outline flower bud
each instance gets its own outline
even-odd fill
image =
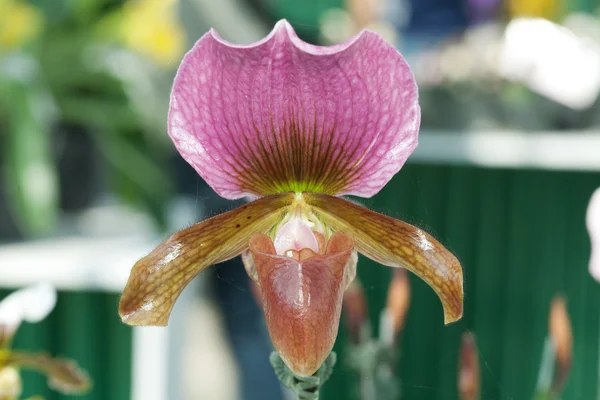
[[[392,280],[388,289],[388,295],[384,317],[387,316],[391,319],[390,324],[392,331],[392,342],[395,342],[399,333],[403,329],[407,313],[410,306],[410,283],[407,271],[402,268],[394,269]]]
[[[460,352],[458,386],[460,400],[478,400],[480,397],[481,378],[480,377],[480,368],[474,335],[468,331],[462,334],[462,343]]]
[[[359,344],[361,341],[361,332],[365,324],[368,323],[368,309],[362,285],[358,279],[355,279],[348,287],[344,294],[343,301],[343,306],[342,310],[345,316],[344,320],[348,331],[349,339],[352,344]]]
[[[549,333],[554,345],[555,353],[556,367],[552,384],[552,390],[555,392],[560,392],[565,383],[569,373],[572,361],[572,344],[573,340],[572,335],[571,325],[566,305],[565,299],[561,296],[557,296],[552,300],[549,318]]]
[[[0,350],[4,348],[9,346],[11,341],[12,336],[9,331],[7,325],[0,323]]]

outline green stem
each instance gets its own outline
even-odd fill
[[[287,367],[277,352],[273,351],[270,356],[270,362],[274,369],[275,373],[282,385],[294,391],[297,395],[299,400],[318,400],[319,396],[319,390],[332,374],[333,368],[337,360],[335,352],[330,353],[327,359],[314,375],[307,377],[297,375]]]

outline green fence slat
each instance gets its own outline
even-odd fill
[[[465,304],[465,315],[473,314],[472,330],[475,336],[480,359],[482,384],[482,397],[502,399],[507,398],[502,382],[502,374],[504,345],[502,328],[505,324],[506,295],[508,290],[507,279],[507,269],[508,203],[507,199],[509,179],[508,172],[500,170],[483,170],[477,183],[477,189],[472,195],[478,199],[477,216],[477,228],[478,244],[475,249],[475,279],[470,281],[466,274],[466,297],[475,301],[468,300]]]
[[[527,172],[516,174],[512,171],[511,178],[509,200],[509,211],[508,262],[506,266],[508,291],[505,299],[506,305],[506,316],[505,323],[502,329],[505,346],[502,375],[507,396],[516,397],[520,388],[529,387],[523,395],[529,397],[532,393],[535,382],[541,351],[537,351],[533,346],[541,347],[542,343],[534,341],[531,322],[535,312],[541,310],[534,310],[531,301],[531,292],[535,293],[535,288],[532,284],[536,278],[535,269],[531,246],[536,243],[534,239],[537,226],[539,222],[536,218],[539,205],[534,198],[535,192],[526,192],[535,184]]]
[[[477,222],[478,216],[477,212],[479,200],[473,193],[478,177],[478,171],[471,168],[463,167],[450,170],[448,180],[448,200],[446,206],[442,205],[446,221],[446,226],[442,241],[459,259],[463,267],[463,273],[467,282],[475,281],[477,275],[475,265],[475,250],[478,243]],[[459,346],[463,330],[472,329],[473,318],[471,314],[466,314],[463,320],[443,329],[442,346],[442,352],[439,371],[440,389],[438,400],[455,400],[456,392]],[[475,298],[470,292],[470,287],[465,287],[465,308],[470,309],[475,306]]]
[[[130,400],[131,376],[131,368],[132,328],[122,323],[118,315],[118,296],[114,295],[105,295],[103,300],[104,304],[104,312],[107,323],[107,331],[108,347],[110,350],[107,354],[109,368],[107,372],[108,382],[107,390],[110,400]]]
[[[106,351],[105,330],[106,322],[101,312],[101,294],[93,292],[92,293],[71,292],[62,294],[59,306],[59,313],[62,328],[60,342],[60,349],[62,354],[76,359],[79,364],[88,371],[94,383],[91,393],[78,397],[82,400],[87,400],[107,398],[105,390],[107,382],[106,377],[106,370],[108,366],[105,357]],[[61,399],[67,397],[61,395]]]

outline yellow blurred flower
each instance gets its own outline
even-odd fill
[[[176,0],[128,0],[123,9],[122,37],[127,46],[154,59],[157,63],[166,66],[179,62],[184,50],[184,33],[178,22],[176,14]]]
[[[512,18],[521,17],[539,17],[554,20],[559,16],[559,0],[509,0],[507,4],[509,14]]]
[[[0,0],[0,50],[11,50],[19,47],[36,36],[41,30],[43,23],[43,19],[41,13],[34,7],[24,2],[17,0]]]

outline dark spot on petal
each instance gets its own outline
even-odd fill
[[[251,220],[251,216],[247,216],[248,221],[250,218]]]
[[[240,228],[241,225],[240,224],[236,224],[236,228]]]

